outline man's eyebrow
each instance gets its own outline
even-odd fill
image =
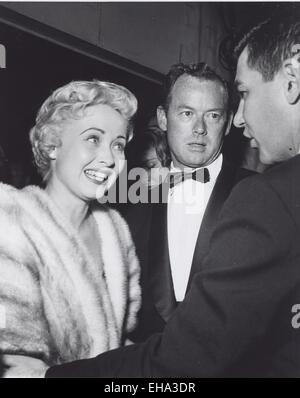
[[[224,107],[219,107],[213,108],[206,110],[206,114],[208,112],[218,111],[222,111],[226,110],[226,109],[225,105]]]
[[[239,80],[237,78],[234,82],[234,85],[237,90],[239,86],[243,85],[243,83]]]
[[[155,158],[146,159],[142,161],[143,164],[149,162],[157,160],[157,157],[153,157]]]
[[[195,109],[191,106],[183,104],[184,105],[180,105],[179,104],[178,109],[188,109],[192,110]]]

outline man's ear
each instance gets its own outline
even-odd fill
[[[52,147],[50,151],[49,152],[49,157],[51,160],[55,160],[57,156],[57,147]]]
[[[157,117],[158,125],[162,131],[167,131],[167,119],[166,112],[162,106],[158,106],[157,111]]]
[[[294,104],[299,100],[300,96],[300,54],[296,53],[294,56],[284,61],[283,66],[283,71],[285,80],[284,87],[285,96],[289,104]]]
[[[224,136],[227,136],[229,133],[232,125],[233,117],[234,116],[232,111],[229,111],[228,116],[226,127],[225,133]]]

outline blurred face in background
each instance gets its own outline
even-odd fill
[[[141,166],[147,170],[149,170],[153,168],[161,168],[162,166],[162,164],[158,157],[156,150],[154,146],[151,146],[142,154],[141,159]]]
[[[142,167],[146,172],[142,179],[142,182],[147,185],[151,187],[156,186],[161,182],[160,177],[163,166],[162,163],[159,158],[154,145],[153,146],[149,146],[142,154],[140,160],[140,167]]]

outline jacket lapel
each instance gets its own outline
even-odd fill
[[[187,290],[189,289],[192,280],[195,273],[201,270],[203,261],[208,251],[210,239],[223,205],[230,193],[236,181],[236,167],[224,159],[221,171],[217,179],[213,190],[205,211],[199,232],[195,248]]]
[[[167,213],[167,203],[153,204],[152,224],[151,228],[150,249],[149,255],[150,259],[149,264],[149,283],[156,309],[162,318],[167,322],[176,307],[176,301],[174,291],[170,264],[168,244]]]

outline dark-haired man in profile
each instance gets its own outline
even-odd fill
[[[203,264],[203,271],[195,275],[189,292],[167,324],[162,334],[154,335],[144,343],[130,346],[102,354],[95,358],[62,365],[47,370],[46,377],[224,377],[228,376],[261,377],[300,377],[300,336],[299,319],[300,297],[300,155],[300,56],[299,52],[300,36],[300,22],[299,13],[293,12],[293,16],[273,18],[252,30],[241,42],[237,49],[238,62],[236,78],[237,88],[241,97],[234,123],[244,129],[244,133],[259,152],[260,160],[268,164],[278,164],[263,174],[244,180],[232,192],[221,213],[217,227],[213,235],[209,252]],[[38,366],[29,361],[27,367]]]

